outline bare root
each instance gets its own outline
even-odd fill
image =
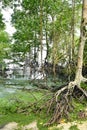
[[[44,125],[50,125],[56,122],[57,123],[59,123],[63,116],[64,117],[67,119],[70,119],[69,114],[72,110],[73,112],[74,106],[72,100],[74,98],[79,99],[77,100],[81,102],[84,98],[87,99],[87,92],[80,87],[76,81],[72,81],[74,82],[71,82],[68,84],[62,87],[58,87],[60,88],[54,93],[51,93],[51,96],[47,96],[49,95],[48,93],[46,97],[46,95],[44,95],[44,98],[35,102],[36,103],[29,104],[26,108],[22,109],[19,109],[18,112],[22,112],[25,113],[30,112],[26,110],[31,109],[31,111],[36,112],[40,112],[43,108],[47,109],[47,114],[50,114],[51,115],[51,119]],[[43,104],[38,106],[38,105],[43,99],[45,101],[43,101],[44,103]],[[34,98],[36,99],[35,96]]]
[[[72,103],[72,99],[75,98],[81,99],[82,96],[87,99],[87,92],[81,88],[81,87],[77,85],[75,81],[73,82],[71,82],[66,86],[57,91],[54,95],[50,101],[49,103],[48,101],[48,110],[47,112],[53,111],[53,113],[52,118],[44,125],[50,125],[56,122],[59,123],[62,117],[67,117],[65,118],[69,119],[69,112],[73,110],[74,108],[73,104]],[[79,94],[76,94],[77,93]]]

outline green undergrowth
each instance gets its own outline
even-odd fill
[[[9,122],[16,122],[20,124],[18,125],[26,125],[34,121],[37,121],[38,128],[41,130],[48,130],[48,127],[44,126],[45,123],[51,118],[52,114],[52,113],[49,115],[47,115],[47,111],[46,109],[42,109],[42,111],[40,112],[27,111],[27,113],[18,113],[17,109],[23,109],[23,108],[25,109],[29,104],[37,102],[37,111],[43,103],[45,103],[46,100],[50,98],[51,94],[47,91],[43,91],[45,90],[41,91],[16,91],[16,93],[11,94],[2,98],[0,98],[0,125],[1,125],[5,124]],[[85,101],[83,104],[75,100],[73,100],[73,104],[75,108],[70,114],[70,116],[69,121],[82,120],[86,120],[84,119],[79,119],[78,116],[78,112],[81,110],[85,110],[86,106],[87,108]],[[35,107],[34,105],[33,107]],[[71,129],[73,129],[72,127]]]
[[[0,126],[4,125],[10,122],[16,122],[20,125],[19,126],[23,125],[27,125],[32,122],[35,121],[37,121],[38,128],[42,130],[47,130],[47,128],[48,127],[44,126],[44,123],[49,119],[44,115],[37,115],[33,113],[29,114],[30,115],[19,114],[15,113],[13,114],[9,113],[11,114],[2,115],[0,118]]]
[[[69,130],[79,130],[77,127],[77,125],[74,125],[70,127]]]
[[[81,83],[81,87],[85,90],[87,91],[87,83]]]
[[[27,113],[18,113],[17,111],[18,109],[22,109],[24,108],[25,110],[26,106],[28,106],[30,104],[37,102],[39,106],[37,106],[38,109],[39,107],[40,106],[42,102],[41,99],[44,99],[47,93],[46,91],[44,92],[40,91],[42,92],[38,91],[39,92],[31,91],[28,92],[24,91],[18,91],[15,93],[11,94],[6,97],[6,96],[2,98],[0,98],[0,126],[1,126],[8,123],[9,122],[16,122],[20,124],[18,125],[26,125],[34,121],[37,121],[38,128],[42,130],[46,130],[44,129],[48,130],[46,129],[48,128],[42,125],[47,122],[48,119],[49,121],[50,116],[47,116],[46,111],[42,111],[41,113],[39,112],[40,113],[32,112],[28,111],[28,115]]]
[[[75,99],[74,98],[73,103],[74,108],[72,112],[70,112],[69,117],[70,121],[75,121],[79,120],[77,121],[87,120],[87,118],[85,117],[79,117],[79,112],[82,112],[80,111],[85,112],[85,110],[87,107],[87,102],[85,101],[84,101],[81,103]]]

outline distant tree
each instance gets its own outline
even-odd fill
[[[3,16],[0,12],[0,29],[2,29],[6,26],[5,25],[3,21]]]
[[[9,57],[10,49],[10,39],[8,34],[7,33],[6,31],[5,33],[5,23],[4,22],[3,15],[0,11],[0,65],[4,67],[4,59],[8,58]],[[0,6],[0,10],[2,10],[2,6]]]
[[[10,42],[8,34],[4,31],[0,31],[0,62],[3,62],[3,60],[9,57],[10,49]]]

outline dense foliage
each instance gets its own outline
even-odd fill
[[[53,65],[53,69],[54,75],[56,70],[56,65],[60,64],[65,65],[63,64],[67,64],[67,69],[68,67],[67,73],[71,73],[70,69],[69,71],[69,66],[71,70],[72,68],[72,64],[76,64],[76,59],[78,44],[78,40],[79,36],[78,33],[80,25],[81,13],[81,1],[77,0],[78,1],[74,1],[68,0],[70,1],[64,0],[65,1],[60,0],[56,1],[52,0],[39,0],[31,0],[33,1],[27,0],[18,1],[14,0],[3,0],[2,3],[4,6],[1,7],[6,8],[6,6],[7,6],[13,9],[12,20],[11,22],[16,29],[16,31],[13,36],[14,42],[12,49],[12,52],[15,53],[15,56],[21,53],[23,57],[22,61],[26,59],[26,57],[31,57],[31,59],[36,61],[40,64],[44,63],[45,61],[47,62],[51,62]],[[40,61],[37,60],[40,59]]]
[[[86,105],[87,94],[86,89],[82,88],[81,83],[87,82],[87,79],[82,76],[87,76],[86,72],[87,68],[87,60],[86,51],[87,45],[84,43],[87,43],[87,29],[86,31],[87,17],[87,3],[79,0],[37,0],[4,0],[0,3],[1,10],[10,8],[14,11],[11,16],[11,24],[15,27],[16,31],[11,38],[5,31],[5,25],[3,21],[3,16],[4,15],[0,14],[0,61],[0,70],[3,76],[3,70],[7,69],[7,73],[10,67],[11,72],[8,75],[7,81],[11,77],[16,75],[16,73],[18,77],[18,70],[21,75],[24,82],[24,78],[28,79],[28,89],[25,86],[26,84],[21,83],[21,87],[24,85],[24,88],[18,88],[26,91],[32,92],[31,96],[32,95],[36,102],[31,101],[25,104],[19,98],[15,97],[14,99],[10,99],[11,103],[7,101],[6,100],[5,105],[1,99],[2,104],[0,108],[2,114],[7,114],[7,112],[12,113],[20,113],[29,114],[31,111],[35,113],[42,112],[46,111],[44,112],[53,117],[48,121],[46,125],[50,125],[56,122],[58,123],[62,118],[69,119],[70,112],[75,111],[74,107],[77,105],[76,102],[84,102],[84,105],[81,106],[83,110]],[[41,92],[41,89],[43,93],[43,99],[38,100],[39,96],[38,90]],[[82,112],[82,116],[87,117],[86,112],[78,108],[77,111]],[[6,85],[12,85],[14,82],[6,81]],[[34,90],[37,91],[34,95],[32,91],[33,90],[32,85],[34,86]],[[9,61],[5,64],[5,60]],[[82,57],[84,52],[84,58]],[[9,67],[5,67],[6,64]],[[26,70],[27,74],[24,74]],[[15,83],[15,86],[19,82]],[[37,98],[35,96],[37,94]],[[85,50],[84,48],[85,45]],[[82,71],[83,68],[83,73]]]

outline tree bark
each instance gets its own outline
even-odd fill
[[[81,28],[80,33],[80,43],[78,53],[77,67],[75,80],[78,85],[80,85],[81,82],[83,78],[82,73],[83,59],[83,55],[85,43],[87,38],[86,39],[87,35],[87,0],[83,0],[82,14]]]
[[[72,23],[71,27],[72,35],[71,33],[72,43],[71,56],[71,60],[75,59],[74,58],[74,38],[75,26],[75,0],[72,0]]]
[[[43,12],[42,8],[43,0],[41,0],[40,3],[40,42],[41,46],[40,44],[41,54],[41,67],[42,65],[42,57],[43,45],[43,40],[42,42],[43,38],[43,27],[42,29],[43,23],[42,24],[43,20],[42,22],[43,16]]]

